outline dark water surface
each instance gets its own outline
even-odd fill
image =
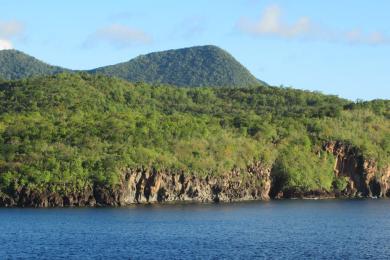
[[[179,259],[195,258],[202,259],[249,259],[253,258],[282,259],[390,259],[390,200],[336,200],[334,201],[280,201],[228,204],[143,206],[127,208],[80,209],[0,209],[0,259],[26,258],[51,259],[63,258],[70,259]]]

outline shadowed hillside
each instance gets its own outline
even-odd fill
[[[62,72],[69,71],[65,69],[57,66],[52,66],[45,63],[37,59],[22,52],[15,50],[0,50],[0,78],[11,80],[24,78],[32,76],[50,75]]]

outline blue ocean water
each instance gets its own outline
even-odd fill
[[[223,204],[195,204],[140,206],[126,208],[66,209],[0,209],[0,259],[26,258],[31,259],[224,259],[251,259],[255,258],[282,259],[390,259],[390,200],[341,200],[313,201],[289,200],[282,201]]]

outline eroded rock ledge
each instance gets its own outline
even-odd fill
[[[274,179],[270,192],[271,199],[302,198],[300,199],[321,198],[371,198],[390,197],[390,166],[380,169],[379,168],[376,161],[365,158],[357,148],[349,144],[339,141],[329,141],[323,144],[323,150],[335,156],[335,163],[333,169],[335,177],[340,177],[346,179],[346,187],[340,190],[335,184],[331,190],[315,190],[303,191],[298,188],[281,189],[271,170],[271,179]]]
[[[152,168],[130,169],[125,170],[118,185],[113,187],[104,186],[97,184],[86,187],[80,191],[66,192],[50,192],[50,187],[43,191],[31,190],[25,187],[20,187],[11,192],[0,192],[0,207],[47,207],[122,206],[142,203],[175,202],[226,202],[256,200],[291,198],[333,198],[342,197],[346,198],[369,197],[390,197],[390,166],[379,169],[376,162],[365,158],[358,149],[349,144],[338,141],[328,141],[323,146],[324,150],[335,156],[334,173],[336,177],[344,177],[347,181],[347,186],[342,190],[338,190],[336,186],[331,191],[319,190],[302,191],[293,189],[285,190],[278,190],[275,183],[272,183],[272,168],[263,166],[259,161],[247,167],[245,172],[232,171],[224,175],[216,176],[207,176],[201,177],[180,172],[158,171]]]
[[[364,157],[357,148],[339,141],[331,141],[324,144],[324,150],[325,150],[333,154],[336,158],[334,169],[335,176],[340,176],[347,177],[348,183],[346,188],[342,191],[340,191],[342,195],[350,197],[386,197],[390,195],[390,166],[388,166],[383,169],[379,169],[376,161]]]
[[[115,187],[107,187],[99,185],[95,185],[92,187],[87,187],[81,192],[73,192],[65,194],[58,193],[33,191],[23,187],[10,194],[0,193],[0,206],[10,207],[14,206],[21,207],[53,207],[76,206],[124,206],[137,203],[172,202],[174,201],[203,202],[227,202],[249,200],[269,200],[270,180],[270,169],[262,166],[260,162],[248,166],[246,173],[239,173],[237,170],[221,176],[213,176],[197,177],[193,175],[187,175],[183,173],[174,173],[162,171],[157,171],[154,169],[127,169],[124,173],[121,179],[120,184]]]

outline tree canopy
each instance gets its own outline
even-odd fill
[[[65,69],[57,66],[52,66],[30,56],[22,52],[15,50],[0,50],[0,78],[11,80],[25,78],[33,76],[37,76],[50,75],[62,72],[69,71]]]
[[[200,175],[213,175],[222,174],[235,168],[245,173],[245,167],[253,161],[261,161],[273,168],[279,176],[285,178],[285,187],[299,187],[303,189],[329,189],[334,180],[333,169],[334,157],[320,149],[325,140],[342,140],[359,148],[365,155],[378,161],[383,166],[390,164],[390,122],[388,116],[389,100],[355,103],[337,97],[314,92],[260,85],[246,88],[177,88],[163,85],[133,84],[119,79],[85,73],[63,74],[25,79],[17,81],[5,81],[0,83],[0,188],[9,190],[18,185],[25,185],[37,188],[50,186],[54,189],[60,185],[76,189],[95,182],[99,182],[114,186],[124,168],[151,167]]]

